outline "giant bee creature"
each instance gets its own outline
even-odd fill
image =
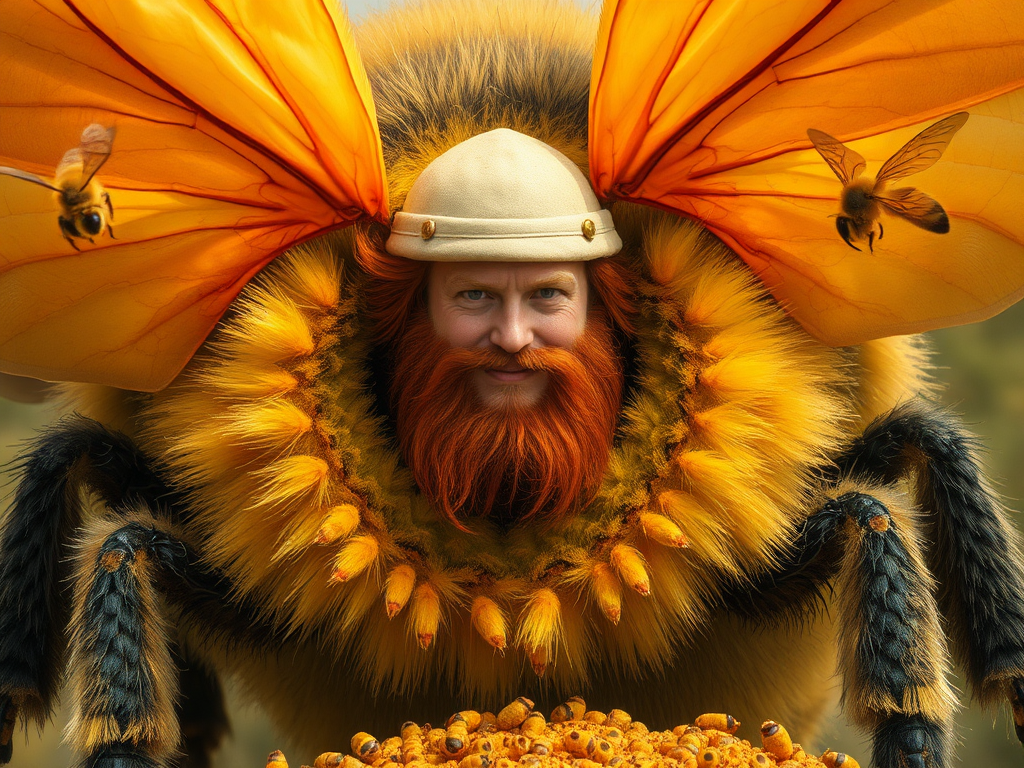
[[[118,240],[73,254],[53,226],[51,203],[17,192],[0,280],[0,362],[5,373],[59,382],[66,413],[24,450],[0,544],[0,761],[11,761],[16,724],[46,721],[64,684],[71,694],[67,738],[89,768],[167,766],[181,749],[191,765],[206,765],[226,729],[218,679],[233,675],[309,755],[333,746],[341,734],[498,706],[523,692],[552,703],[579,692],[594,709],[624,708],[654,726],[717,710],[774,718],[809,738],[824,711],[837,648],[847,716],[871,733],[879,768],[941,768],[954,764],[954,660],[979,701],[1009,705],[1024,737],[1024,568],[1018,538],[980,469],[976,446],[951,414],[937,406],[919,331],[988,317],[1021,297],[1024,276],[1017,185],[1020,157],[998,149],[1024,133],[1019,54],[1024,28],[1004,4],[949,3],[925,13],[913,3],[775,3],[772,29],[758,26],[764,4],[710,0],[683,5],[609,0],[599,21],[569,4],[442,2],[392,12],[351,31],[340,9],[306,0],[276,6],[173,0],[156,15],[142,3],[15,1],[6,10],[0,58],[12,63],[0,137],[4,167],[41,168],[87,124],[117,125],[118,148],[104,168],[118,203]],[[431,380],[400,375],[425,347],[409,330],[430,306],[424,290],[433,268],[395,258],[385,244],[415,213],[414,184],[428,166],[476,136],[513,130],[556,151],[609,207],[573,224],[574,248],[600,241],[608,212],[623,248],[571,273],[592,292],[587,317],[616,366],[619,386],[602,466],[565,505],[537,496],[543,471],[575,467],[565,439],[546,465],[471,471],[469,496],[428,494],[416,456],[455,456],[465,441],[444,437],[405,449],[403,429],[444,401],[395,395]],[[935,121],[966,110],[972,117],[918,183],[943,204],[950,230],[940,238],[895,219],[868,253],[853,253],[834,232],[835,179],[807,130],[817,131],[877,164]],[[954,49],[960,78],[934,86],[934,58]],[[444,240],[443,219],[410,230],[422,248]],[[464,513],[480,488],[490,513]],[[540,281],[535,294],[546,301],[563,288]],[[458,295],[475,302],[489,292],[472,284]],[[491,365],[509,380],[529,369]],[[39,95],[43,75],[63,85]],[[553,423],[568,438],[592,434]]]

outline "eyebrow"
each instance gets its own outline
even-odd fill
[[[574,275],[567,271],[558,271],[544,276],[527,284],[524,292],[532,292],[545,287],[568,288],[574,290],[579,286]],[[466,290],[482,290],[488,292],[498,292],[498,288],[482,280],[477,280],[457,275],[446,280],[446,286],[450,291],[459,292]]]

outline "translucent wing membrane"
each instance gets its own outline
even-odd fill
[[[15,168],[0,166],[0,176],[8,176],[42,186],[54,191],[60,190],[50,182],[34,174]]]
[[[43,379],[90,381],[149,391],[166,385],[188,360],[242,286],[270,260],[294,244],[363,217],[387,218],[383,163],[369,87],[345,15],[332,4],[309,0],[267,5],[248,0],[168,0],[157,5],[139,0],[15,0],[5,3],[0,48],[4,84],[0,92],[0,164],[21,170],[0,178],[0,217],[4,217],[0,253],[0,371]],[[93,172],[109,194],[118,223],[117,240],[101,239],[77,253],[62,236],[52,198],[22,183],[26,173],[52,176],[64,152],[77,146],[85,185]]]
[[[883,207],[893,214],[899,216],[922,229],[939,234],[949,233],[950,227],[949,219],[943,207],[935,200],[924,193],[914,188],[899,188],[877,195],[876,198]]]
[[[690,0],[674,3],[610,0],[604,6],[591,83],[590,174],[599,195],[657,206],[701,221],[745,260],[793,316],[818,338],[838,345],[984,319],[1024,295],[1024,218],[1019,215],[1024,169],[1024,103],[1024,17],[1010,0],[931,2],[927,0],[832,0],[736,2],[729,0]],[[915,185],[940,203],[948,214],[950,231],[940,237],[897,219],[885,221],[885,236],[870,255],[855,252],[836,235],[834,214],[839,213],[840,182],[855,176],[862,157],[868,168],[880,168],[893,152],[940,119],[940,135],[962,118],[944,116],[969,110],[971,117],[932,167],[916,170]],[[826,137],[824,152],[811,138]],[[856,154],[842,154],[832,141]]]
[[[110,156],[116,131],[114,127],[106,128],[97,124],[91,124],[83,131],[80,148],[82,160],[82,180],[79,188],[84,188],[103,164]]]
[[[969,116],[968,112],[960,112],[938,122],[922,131],[885,162],[876,179],[876,185],[881,185],[927,169],[938,161],[956,133],[966,122]]]
[[[866,165],[864,158],[860,155],[847,147],[833,137],[821,131],[813,129],[808,129],[807,133],[815,148],[844,185],[850,182],[862,173]]]

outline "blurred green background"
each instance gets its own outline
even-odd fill
[[[947,384],[944,401],[963,416],[970,429],[982,439],[991,476],[1012,509],[1020,509],[1024,493],[1024,367],[1024,301],[991,321],[929,334],[935,348],[936,377]],[[959,721],[961,744],[957,752],[963,764],[985,768],[999,768],[1022,765],[1022,753],[1006,711],[994,718],[967,703]],[[216,768],[263,768],[267,753],[284,745],[258,709],[240,702],[232,690],[233,735],[218,756]],[[20,442],[51,419],[47,407],[19,405],[0,400],[0,457],[7,494],[11,489],[9,464]],[[16,735],[13,768],[71,765],[72,754],[59,744],[64,718],[63,713],[39,735],[32,728],[27,741],[22,733]],[[826,728],[816,748],[818,755],[827,746],[856,756],[865,767],[870,763],[870,750],[866,741],[837,712],[826,718]],[[323,744],[323,751],[344,749],[350,734],[339,734],[337,744]],[[303,760],[312,763],[313,755],[293,755],[291,763],[294,768]],[[1014,520],[1020,526],[1022,517],[1015,513]]]

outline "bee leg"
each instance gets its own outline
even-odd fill
[[[873,229],[868,235],[869,249],[870,252],[873,253],[873,243],[875,236]]]
[[[850,235],[850,228],[851,218],[844,216],[836,216],[836,227],[838,232],[847,245],[861,253],[861,249],[853,245]]]
[[[114,213],[109,193],[105,192],[103,194],[103,199],[108,211],[111,221],[114,217]]]
[[[63,420],[41,434],[19,460],[20,480],[0,535],[0,715],[5,723],[17,716],[42,726],[52,712],[60,682],[66,648],[65,632],[69,619],[68,560],[82,517],[78,491],[83,484],[94,488],[114,513],[123,513],[134,505],[145,504],[156,510],[171,502],[172,496],[149,468],[146,460],[130,440],[89,419],[74,417]],[[0,725],[0,764],[10,760],[11,746],[6,727]]]
[[[113,233],[111,224],[108,222],[107,226],[108,232],[109,237],[112,239],[116,239]]]
[[[955,694],[947,679],[948,665],[930,577],[913,534],[913,513],[900,506],[900,497],[883,489],[852,485],[872,493],[851,490],[827,502],[820,514],[833,519],[840,513],[853,523],[837,529],[846,548],[837,582],[840,635],[840,666],[844,673],[845,690],[844,699],[848,713],[860,724],[874,731],[874,765],[878,768],[945,768],[950,765]]]
[[[243,611],[229,601],[232,588],[225,578],[204,568],[194,550],[177,535],[170,524],[137,514],[132,522],[115,519],[92,521],[78,555],[74,575],[75,594],[69,666],[74,705],[66,739],[83,755],[82,768],[156,768],[170,761],[183,736],[176,714],[180,678],[166,611],[173,611],[175,628],[198,624],[204,637],[214,638],[232,623],[232,637],[255,647],[260,637],[274,639],[274,630],[252,610]],[[205,724],[200,738],[219,737],[226,728],[221,705],[206,709],[214,722]],[[187,724],[202,712],[203,702],[182,703],[178,711],[188,713]],[[186,674],[184,694],[197,695],[196,679]],[[209,765],[205,750],[184,766]],[[200,697],[211,691],[210,677],[197,685]]]
[[[81,236],[80,235],[72,220],[59,215],[58,220],[61,231],[63,235],[68,242],[76,251],[80,251],[80,249],[75,242],[73,238]]]
[[[230,733],[230,723],[225,707],[222,687],[214,671],[202,663],[183,654],[177,647],[173,649],[175,663],[179,670],[179,696],[176,706],[177,719],[180,726],[185,757],[176,764],[177,768],[211,768],[213,755],[226,735]]]
[[[922,402],[909,402],[874,422],[840,458],[838,470],[888,484],[908,475],[916,476],[917,502],[926,514],[923,527],[925,536],[934,543],[925,554],[928,566],[939,582],[937,602],[947,622],[953,651],[977,699],[984,704],[1012,703],[1018,738],[1024,743],[1024,605],[1024,560],[1018,535],[981,474],[974,441],[963,432],[954,418]]]
[[[884,234],[884,229],[882,224],[880,220],[878,223],[878,227],[879,231],[878,238],[880,240],[883,238]]]

